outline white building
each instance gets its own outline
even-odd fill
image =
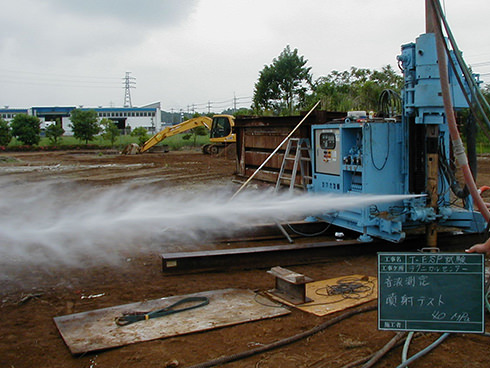
[[[151,104],[139,107],[79,107],[82,110],[94,110],[97,112],[99,119],[107,118],[114,122],[122,132],[129,132],[138,127],[143,127],[153,134],[161,129],[161,113],[160,102],[156,102]],[[16,115],[21,113],[36,116],[41,120],[41,129],[45,128],[49,123],[59,121],[65,131],[65,135],[72,135],[70,115],[73,110],[78,107],[73,106],[46,106],[44,107],[33,107],[26,109],[22,109],[0,108],[0,117],[7,121],[11,121]]]

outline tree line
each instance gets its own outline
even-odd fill
[[[307,59],[288,45],[270,65],[266,65],[259,73],[258,79],[254,86],[253,104],[250,109],[242,109],[234,115],[246,115],[251,113],[259,115],[294,115],[313,106],[317,101],[321,100],[321,109],[329,111],[346,111],[353,110],[378,111],[389,114],[401,113],[401,102],[400,95],[403,84],[403,76],[389,65],[383,66],[380,70],[352,67],[348,70],[342,71],[335,70],[314,80]],[[74,109],[71,114],[71,126],[74,137],[87,143],[100,133],[113,144],[119,134],[119,130],[114,122],[106,118],[99,121],[95,110]],[[17,114],[10,125],[0,118],[0,146],[6,146],[13,136],[25,144],[30,145],[39,144],[40,122],[37,117]],[[44,133],[54,144],[64,133],[60,123],[48,125]],[[149,138],[145,128],[136,128],[130,134],[139,137],[140,144]],[[482,90],[486,96],[490,96],[490,89],[487,84]]]
[[[377,110],[380,96],[383,90],[391,90],[399,94],[403,85],[403,77],[394,70],[391,65],[387,65],[378,70],[352,67],[348,70],[342,71],[333,71],[326,76],[321,76],[314,81],[311,72],[311,68],[306,65],[308,61],[304,56],[299,55],[297,49],[292,50],[288,44],[277,58],[273,58],[272,64],[264,66],[254,87],[253,108],[256,114],[291,115],[309,107],[320,100],[322,109],[332,111],[367,110]]]

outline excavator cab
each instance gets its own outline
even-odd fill
[[[210,133],[210,139],[216,139],[228,137],[232,132],[232,125],[230,121],[230,117],[226,115],[217,115],[213,117],[212,125]]]
[[[234,123],[234,117],[230,115],[215,115],[213,118],[210,131],[210,144],[205,145],[203,148],[203,153],[208,154],[212,154],[214,155],[219,153],[225,148],[231,144],[235,144],[236,140],[236,137],[233,131]]]

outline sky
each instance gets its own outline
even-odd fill
[[[314,80],[335,70],[342,71],[352,67],[378,69],[388,64],[396,68],[396,59],[402,44],[413,42],[425,29],[425,6],[423,0],[404,1],[390,0],[87,0],[3,0],[0,16],[0,107],[21,108],[36,106],[123,106],[125,98],[124,77],[129,72],[135,87],[130,90],[133,107],[159,102],[164,111],[193,110],[207,113],[208,104],[215,113],[232,107],[234,102],[240,107],[249,107],[259,72],[289,45],[307,60]],[[490,2],[486,0],[441,0],[454,35],[468,63],[490,83]]]

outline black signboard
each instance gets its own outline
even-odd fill
[[[452,253],[378,253],[378,329],[383,330],[453,332],[469,332],[480,333],[484,332],[484,256],[480,254]]]

